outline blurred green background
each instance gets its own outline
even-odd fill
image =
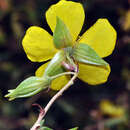
[[[55,103],[51,108],[47,114],[45,119],[45,124],[50,127],[56,130],[66,130],[70,128],[78,126],[80,130],[130,130],[130,62],[130,0],[74,0],[83,4],[85,11],[86,17],[85,22],[81,34],[92,25],[95,23],[98,18],[107,18],[116,30],[117,32],[117,42],[116,47],[112,55],[104,59],[109,62],[111,66],[111,73],[107,82],[104,84],[96,86],[91,86],[77,79],[74,85],[67,90]],[[8,89],[12,89],[16,87],[21,81],[30,76],[34,75],[35,71],[42,63],[33,63],[27,59],[22,47],[22,39],[28,27],[35,25],[42,27],[52,34],[48,26],[44,15],[49,6],[53,4],[58,2],[58,0],[0,0],[0,130],[28,130],[32,126],[35,121],[37,117],[39,112],[37,107],[32,107],[32,103],[38,103],[42,106],[45,106],[49,100],[55,93],[54,91],[42,92],[30,98],[23,99],[19,99],[9,102],[4,96],[7,92]],[[104,112],[105,106],[101,105],[104,100],[110,101],[105,109],[110,108],[111,113]],[[116,115],[118,109],[122,111],[117,114]]]

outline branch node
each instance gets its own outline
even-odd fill
[[[40,115],[44,115],[45,113],[45,109],[43,108],[38,104],[32,104],[32,106],[37,106],[40,110],[39,116]]]

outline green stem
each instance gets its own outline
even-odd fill
[[[72,75],[70,74],[74,75],[76,73],[72,72],[65,72],[54,76],[48,77],[52,79],[50,80],[53,80],[61,76],[66,75]]]

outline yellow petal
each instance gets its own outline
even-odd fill
[[[115,30],[112,26],[107,19],[99,19],[94,25],[83,34],[83,36],[81,36],[80,43],[85,43],[89,45],[97,52],[99,56],[104,57],[105,57],[111,54],[115,46],[116,40],[117,35]]]
[[[65,84],[67,84],[70,79],[70,76],[66,75],[64,76],[59,77],[52,81],[51,85],[51,89],[56,90],[60,90],[63,86],[64,88]],[[50,62],[48,62],[44,64],[37,69],[35,75],[38,77],[42,77],[44,73],[45,69],[49,63]]]
[[[85,82],[86,82],[91,85],[95,85],[103,83],[107,81],[110,71],[110,66],[108,65],[107,67],[103,67],[99,66],[90,65],[79,63],[79,73],[78,77]]]
[[[125,109],[120,106],[115,105],[111,102],[108,100],[103,100],[101,101],[99,106],[102,113],[106,115],[108,115],[114,117],[123,117],[125,114]]]
[[[53,57],[57,50],[54,47],[52,37],[50,34],[43,29],[39,27],[35,26],[33,26],[29,28],[26,33],[24,37],[22,42],[23,46],[24,49],[26,53],[28,58],[32,61],[36,62],[40,62],[45,61]]]
[[[59,77],[52,81],[51,88],[51,89],[55,90],[59,90],[65,86],[69,81],[70,80],[70,76],[66,76],[68,75]]]
[[[46,63],[42,65],[36,70],[35,75],[38,77],[42,77],[44,74],[44,72],[49,63],[48,61],[47,63]]]
[[[81,4],[76,2],[69,1],[63,0],[62,0],[57,3],[58,4],[53,5],[48,9],[46,13],[46,17],[48,24],[50,27],[53,33],[56,25],[56,16],[57,16],[65,23],[69,30],[72,36],[74,42],[74,39],[75,41],[77,37],[80,32],[81,29],[84,21],[85,16],[84,14],[84,10]]]

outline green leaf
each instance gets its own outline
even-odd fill
[[[68,28],[67,27],[62,20],[58,17],[57,16],[57,21],[55,29],[53,34],[53,38],[54,44],[57,49],[64,48],[70,46],[72,46],[72,38]]]
[[[53,130],[53,129],[46,127],[42,127],[37,130]]]
[[[69,129],[70,130],[78,130],[78,127],[73,128]]]
[[[33,76],[31,77],[30,77],[26,79],[22,82],[19,84],[17,88],[12,90],[8,90],[9,94],[5,95],[5,97],[9,97],[9,100],[12,100],[17,98],[28,97],[32,96],[45,89],[49,87],[50,82],[49,79],[41,78]]]
[[[65,68],[62,66],[62,62],[65,61],[65,55],[63,50],[62,50],[58,52],[57,52],[53,58],[50,62],[45,70],[44,75],[45,76],[54,76],[61,73],[65,72]]]
[[[95,49],[92,49],[89,45],[81,43],[80,43],[74,47],[72,56],[73,56],[75,60],[80,62],[83,63],[94,65],[105,66],[109,64],[103,60],[94,50]]]

